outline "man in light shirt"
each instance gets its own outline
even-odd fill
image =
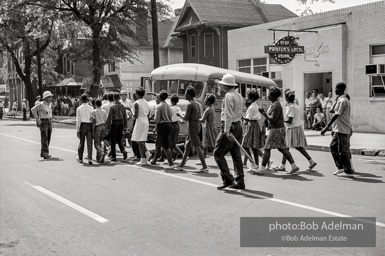
[[[49,91],[45,91],[43,94],[43,101],[38,103],[31,110],[32,114],[36,119],[37,126],[40,128],[41,142],[41,152],[40,156],[46,159],[50,157],[49,152],[49,146],[51,138],[52,130],[52,108],[51,103],[53,94]]]
[[[352,133],[352,126],[350,117],[351,111],[350,101],[345,93],[346,88],[346,84],[342,82],[336,84],[335,93],[338,97],[334,109],[334,115],[323,130],[321,131],[321,135],[324,135],[330,126],[332,126],[332,140],[330,144],[330,150],[334,160],[335,164],[338,169],[333,174],[338,176],[347,177],[354,177],[354,170],[353,170],[350,157],[351,157],[350,150],[350,137]]]
[[[237,85],[235,82],[235,77],[230,74],[225,74],[219,83],[222,85],[223,89],[226,93],[222,105],[221,119],[222,123],[222,129],[216,141],[214,152],[214,158],[221,172],[223,183],[218,189],[223,189],[227,187],[237,189],[245,189],[243,166],[240,149],[235,142],[235,139],[241,142],[243,132],[241,124],[243,98],[239,93],[234,90]],[[235,182],[233,175],[230,173],[225,156],[229,151],[234,162]]]
[[[131,100],[127,98],[127,92],[124,90],[123,89],[120,93],[121,99],[120,101],[121,103],[125,108],[127,110],[131,111],[132,106],[132,102]]]
[[[82,105],[77,108],[76,113],[76,120],[77,136],[80,140],[78,148],[78,156],[77,161],[83,164],[83,160],[84,144],[87,138],[88,161],[89,164],[93,164],[92,159],[92,127],[91,114],[93,109],[88,103],[88,98],[86,94],[83,94],[81,97]]]
[[[97,151],[96,158],[97,162],[103,163],[104,162],[105,154],[102,148],[101,143],[103,140],[106,134],[106,128],[107,114],[105,110],[101,108],[101,100],[97,99],[95,103],[96,107],[97,108],[92,111],[91,115],[92,123],[93,121],[95,127],[94,130],[94,144],[95,148]]]

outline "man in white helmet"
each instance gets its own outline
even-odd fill
[[[235,141],[241,142],[243,132],[241,124],[243,98],[235,89],[238,85],[235,81],[235,77],[230,74],[225,74],[219,83],[226,93],[222,105],[221,117],[222,125],[221,131],[216,141],[216,144],[214,150],[214,158],[221,172],[223,183],[218,189],[223,189],[227,187],[235,189],[245,189],[243,166],[240,148],[238,146]],[[234,165],[235,178],[230,172],[225,157],[228,152],[230,152]]]
[[[43,100],[35,105],[31,110],[32,114],[36,119],[37,125],[40,129],[41,139],[41,157],[46,159],[52,156],[49,153],[49,146],[51,138],[52,128],[52,117],[53,119],[51,103],[53,94],[49,91],[45,91],[42,98]]]

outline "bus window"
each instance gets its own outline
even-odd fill
[[[186,90],[188,86],[192,86],[195,89],[196,95],[195,97],[199,97],[200,96],[202,92],[204,87],[202,82],[194,81],[192,81],[180,80],[180,84],[179,88],[178,93],[180,96],[184,96]]]
[[[168,91],[170,95],[176,93],[177,93],[178,85],[178,81],[176,80],[171,80],[170,82],[170,86]]]
[[[256,89],[258,87],[256,85],[252,85],[252,89]]]
[[[155,82],[154,87],[154,92],[157,93],[161,91],[162,90],[167,90],[167,85],[168,81],[166,80],[159,80]]]
[[[267,96],[266,91],[267,89],[264,85],[262,88],[262,99],[267,99]]]
[[[246,84],[244,84],[242,83],[240,87],[240,92],[242,96],[242,97],[246,97],[247,96],[246,93]]]

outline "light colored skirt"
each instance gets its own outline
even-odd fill
[[[246,133],[246,134],[243,139],[242,144],[243,147],[250,148],[259,149],[263,147],[263,141],[260,127],[259,126],[258,121],[250,121],[250,124]]]
[[[283,149],[287,148],[285,138],[286,132],[286,128],[284,127],[282,128],[274,128],[270,129],[269,135],[267,137],[265,144],[265,148],[268,149]]]
[[[137,120],[136,121],[132,134],[131,140],[133,141],[142,142],[146,142],[147,140],[148,135],[149,123],[147,116],[139,116]]]
[[[297,126],[299,127],[287,128],[286,131],[286,146],[289,148],[306,147],[307,145],[307,143],[303,128],[302,126]]]

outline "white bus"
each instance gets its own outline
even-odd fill
[[[225,93],[221,89],[219,82],[224,74],[228,73],[234,75],[237,84],[239,85],[237,89],[240,94],[246,99],[248,91],[254,88],[258,90],[260,97],[258,101],[258,105],[265,107],[271,104],[267,99],[269,87],[276,85],[274,81],[268,78],[261,76],[201,64],[191,63],[179,63],[160,67],[152,71],[150,77],[142,79],[142,85],[147,93],[146,99],[149,101],[151,111],[154,112],[156,103],[154,96],[148,96],[152,93],[158,93],[162,90],[167,90],[170,96],[174,93],[178,95],[180,99],[178,105],[184,113],[188,102],[185,98],[185,91],[188,86],[194,87],[196,91],[196,99],[199,104],[203,114],[204,101],[207,94],[211,93],[216,96],[216,101],[214,105],[216,115],[215,122],[219,131],[221,123],[220,118],[222,101]],[[187,134],[187,124],[184,122],[180,122],[180,139],[182,142]],[[152,132],[155,126],[154,122],[150,122],[149,140],[152,140],[157,136]],[[170,104],[170,98],[166,101]],[[245,105],[246,100],[243,101]]]

